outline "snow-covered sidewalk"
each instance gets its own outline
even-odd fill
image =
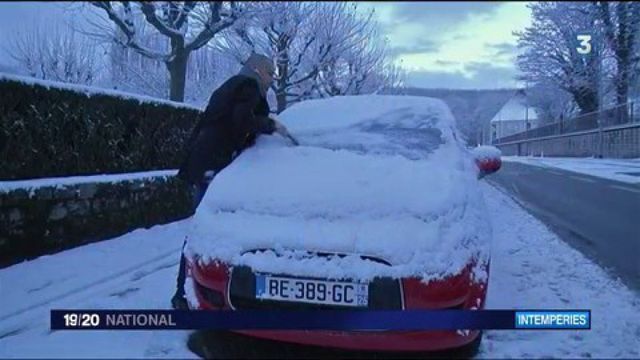
[[[608,179],[633,184],[640,184],[640,158],[632,159],[609,159],[587,158],[544,157],[503,156],[502,160],[506,162],[516,162],[531,165],[550,168],[555,168]]]
[[[186,347],[188,331],[50,331],[49,310],[56,308],[148,308],[166,309],[175,283],[179,248],[189,219],[145,230],[138,230],[112,240],[91,244],[57,254],[18,264],[0,271],[0,358],[56,358],[61,357],[89,358],[196,358]],[[640,358],[640,297],[612,278],[596,265],[561,241],[541,223],[527,213],[508,196],[484,183],[483,190],[494,225],[494,241],[488,308],[588,308],[592,310],[592,331],[487,331],[479,354],[481,358],[552,357]]]
[[[185,346],[189,331],[90,331],[84,332],[50,331],[49,315],[50,309],[75,308],[120,309],[170,309],[169,299],[174,290],[180,251],[188,220],[146,229],[139,229],[117,238],[87,245],[59,253],[20,263],[0,271],[0,358],[144,358],[196,358]]]
[[[551,309],[592,309],[592,329],[587,331],[511,331],[505,330],[487,331],[479,357],[498,358],[640,358],[640,296],[623,285],[620,280],[614,279],[601,268],[561,240],[545,226],[500,190],[485,184],[485,196],[493,224],[494,240],[487,307],[497,309],[517,308],[522,309],[546,308]]]

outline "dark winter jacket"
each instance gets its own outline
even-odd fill
[[[261,93],[257,81],[251,77],[243,75],[235,75],[214,91],[206,108],[188,141],[186,150],[187,155],[177,176],[191,184],[199,184],[203,181],[205,172],[211,170],[217,173],[229,164],[241,152],[254,144],[256,137],[260,134],[272,134],[275,130],[275,124],[269,117],[269,106],[265,98]]]

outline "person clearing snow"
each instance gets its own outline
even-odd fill
[[[241,152],[254,144],[257,136],[261,134],[270,134],[277,133],[289,139],[297,146],[297,142],[283,125],[269,116],[270,110],[265,95],[273,81],[274,71],[273,61],[264,55],[253,53],[247,60],[238,75],[233,76],[213,92],[208,105],[191,135],[187,144],[187,156],[177,175],[191,187],[194,212],[200,202],[213,176],[232,162]],[[173,308],[184,310],[187,306],[184,294],[185,268],[184,256],[181,257],[176,291],[171,301]]]

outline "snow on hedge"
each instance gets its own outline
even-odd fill
[[[112,174],[101,174],[82,176],[56,177],[21,180],[0,181],[0,193],[8,192],[21,189],[28,191],[33,195],[36,190],[43,187],[52,187],[61,188],[66,186],[70,186],[89,183],[113,183],[153,178],[161,178],[173,177],[177,174],[177,170],[159,170],[151,171],[130,173]]]
[[[52,88],[71,91],[76,93],[83,94],[88,97],[98,95],[102,95],[116,97],[125,100],[132,100],[137,101],[141,104],[148,104],[163,105],[194,110],[202,111],[202,109],[191,105],[142,95],[135,94],[114,90],[89,86],[73,84],[47,80],[43,80],[31,77],[9,74],[0,72],[0,81],[14,81],[33,86],[41,86],[48,89]]]
[[[192,220],[189,250],[191,255],[199,255],[208,260],[215,258],[235,264],[246,264],[258,271],[277,272],[310,276],[321,274],[330,278],[370,279],[380,275],[398,276],[415,275],[426,279],[439,278],[458,272],[490,237],[490,229],[483,214],[484,205],[477,184],[475,167],[468,152],[457,142],[451,113],[442,101],[421,97],[368,95],[330,98],[299,103],[282,113],[280,118],[302,145],[297,147],[289,146],[286,140],[275,136],[262,136],[256,146],[246,151],[215,178]],[[307,257],[303,251],[317,251],[378,256],[390,262],[389,266],[352,256],[327,258]],[[244,253],[258,247],[275,250],[259,253]]]

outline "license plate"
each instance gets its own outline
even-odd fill
[[[301,279],[258,274],[256,277],[256,298],[258,299],[319,304],[348,306],[355,307],[366,307],[368,304],[368,284],[319,280]]]

